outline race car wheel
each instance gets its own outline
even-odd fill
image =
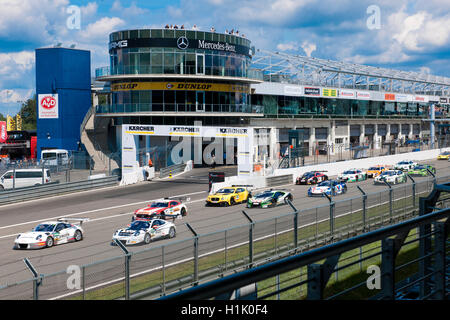
[[[144,242],[145,244],[149,244],[151,242],[151,238],[150,234],[146,233],[144,237]]]
[[[46,247],[49,248],[53,246],[54,245],[54,241],[52,237],[48,237],[46,241]]]
[[[75,233],[74,237],[75,241],[81,241],[83,238],[82,232],[80,230],[76,230]]]
[[[230,198],[230,203],[229,201],[230,206],[232,206],[236,203],[235,202],[234,198]]]
[[[186,209],[184,208],[182,208],[181,211],[181,216],[183,216],[183,217],[187,215]]]
[[[398,184],[399,182],[398,177],[397,179],[396,177],[395,182],[394,184]]]
[[[170,238],[174,238],[176,236],[176,232],[175,228],[171,227],[169,231],[169,233],[168,237]]]
[[[327,181],[328,180],[328,176],[325,175],[323,178],[324,181]]]
[[[315,184],[319,183],[318,182],[317,178],[314,178],[312,182]]]
[[[347,186],[344,186],[343,189],[343,190],[344,195],[347,191]]]

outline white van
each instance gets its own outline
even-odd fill
[[[46,166],[64,166],[68,165],[69,161],[69,155],[67,150],[61,149],[51,149],[47,150],[43,150],[41,153],[41,160],[45,165]]]
[[[9,189],[13,189],[13,187],[18,188],[34,186],[42,185],[42,183],[46,184],[51,182],[51,177],[49,169],[44,169],[44,172],[42,169],[15,169],[15,182],[14,179],[14,170],[9,170],[0,177],[0,190]],[[42,177],[43,171],[44,173],[44,180]]]

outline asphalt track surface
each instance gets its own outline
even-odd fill
[[[176,220],[177,234],[176,239],[155,241],[145,246],[128,247],[130,251],[137,251],[188,238],[192,238],[192,234],[184,224],[189,223],[199,235],[203,235],[230,228],[248,224],[247,220],[242,213],[244,209],[255,222],[277,217],[293,211],[287,205],[268,209],[246,209],[244,203],[229,207],[205,207],[205,199],[208,193],[208,168],[195,170],[173,178],[162,181],[146,182],[131,186],[110,188],[4,206],[0,207],[0,286],[9,283],[13,283],[31,278],[31,274],[22,260],[28,258],[40,274],[49,274],[65,270],[70,265],[84,265],[119,256],[122,254],[118,247],[110,245],[113,232],[128,224],[135,209],[146,206],[151,200],[173,196],[185,196],[190,197],[187,216]],[[41,222],[53,220],[59,217],[89,218],[90,222],[83,223],[84,235],[83,241],[56,246],[48,249],[32,250],[13,250],[14,240],[18,233],[29,231]],[[307,186],[288,185],[282,187],[291,190],[294,197],[293,205],[302,210],[319,206],[327,206],[328,202],[326,198],[307,198]],[[348,183],[348,193],[336,197],[336,201],[361,196],[358,185],[369,194],[388,189],[383,185],[376,185],[370,180],[356,183]],[[422,162],[435,165],[438,177],[450,176],[450,163],[446,161],[429,160]],[[229,168],[217,168],[217,171],[225,171],[227,176],[234,175],[236,171],[235,167]],[[217,248],[215,244],[202,246],[200,254]],[[314,222],[317,217],[300,220],[302,225]],[[337,212],[345,213],[348,209],[337,206]],[[369,205],[376,205],[379,200],[374,198]],[[417,178],[417,182],[429,180],[430,178]],[[235,243],[245,238],[245,233],[242,238],[236,236]],[[260,229],[260,235],[271,231]],[[328,210],[323,210],[322,214],[326,217]],[[0,299],[5,299],[0,293]]]

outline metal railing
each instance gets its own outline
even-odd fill
[[[186,167],[186,164],[184,163],[180,163],[182,164],[177,164],[163,168],[160,169],[160,171],[159,178],[163,178],[170,177],[173,175],[180,173],[184,171]]]
[[[81,278],[79,286],[75,288],[67,286],[69,274],[65,271],[49,274],[42,274],[28,281],[8,284],[0,287],[0,299],[32,299],[33,285],[36,289],[35,299],[126,299],[155,298],[281,258],[326,245],[386,226],[416,216],[419,208],[418,197],[429,193],[435,184],[449,181],[449,177],[438,177],[425,181],[388,188],[376,193],[365,193],[360,196],[342,200],[331,201],[327,204],[311,208],[296,209],[292,204],[274,209],[276,217],[254,221],[247,214],[238,209],[227,214],[227,221],[221,221],[221,225],[243,220],[248,222],[227,229],[202,234],[201,231],[216,222],[214,217],[205,217],[199,226],[186,224],[177,226],[177,234],[184,239],[154,246],[90,264],[79,266]],[[450,203],[447,198],[440,206],[445,207]],[[36,269],[40,267],[37,262]]]
[[[193,112],[198,113],[202,112],[209,113],[207,112],[226,113],[242,113],[263,114],[264,110],[263,106],[243,104],[198,104],[194,103],[180,103],[176,104],[172,103],[135,103],[123,104],[101,105],[96,106],[96,114],[109,113],[119,113],[142,112]]]

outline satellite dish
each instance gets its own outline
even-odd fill
[[[55,47],[61,47],[62,45],[62,43],[58,43],[53,47],[57,48]]]
[[[76,46],[76,44],[73,44],[69,47],[72,49],[74,49]]]

